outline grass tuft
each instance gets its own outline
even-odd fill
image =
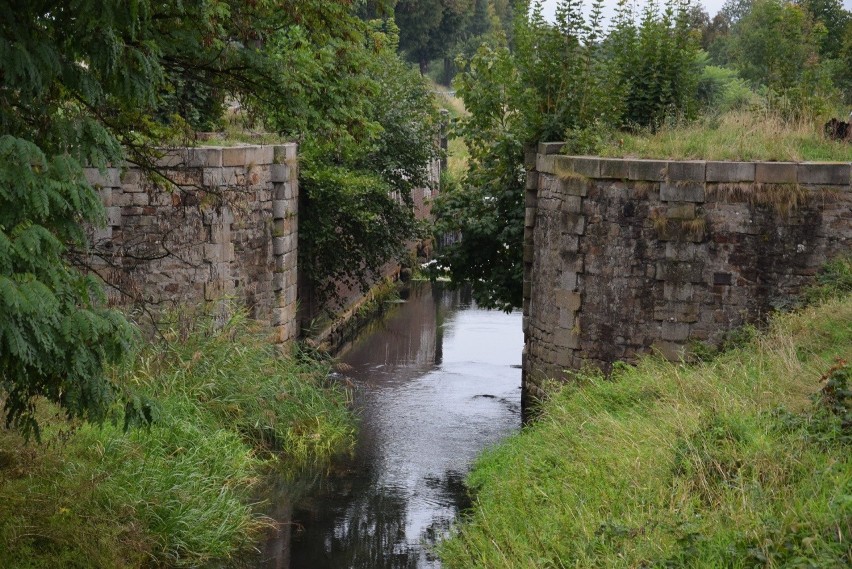
[[[139,567],[149,565],[193,567],[228,559],[251,548],[267,522],[251,506],[252,488],[270,462],[294,465],[323,459],[353,443],[353,425],[344,391],[326,385],[327,366],[298,356],[280,357],[266,340],[268,331],[239,314],[218,327],[211,321],[196,322],[188,331],[179,325],[165,330],[164,341],[145,347],[124,369],[115,370],[115,382],[136,393],[154,419],[151,427],[125,430],[118,424],[95,425],[65,422],[56,408],[43,404],[40,411],[46,423],[44,445],[26,445],[14,431],[0,430],[0,567],[15,569],[59,567]]]

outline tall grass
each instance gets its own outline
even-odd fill
[[[647,357],[637,367],[619,367],[611,381],[594,375],[583,375],[579,384],[565,386],[543,405],[543,418],[522,433],[484,454],[468,479],[477,496],[473,511],[439,551],[447,567],[519,568],[592,567],[846,567],[852,562],[852,426],[826,409],[817,396],[837,358],[852,359],[852,297],[847,297],[776,318],[770,329],[746,345],[693,368]]]
[[[635,135],[625,134],[611,135],[609,144],[604,147],[601,155],[613,157],[628,157],[744,161],[832,161],[847,162],[852,161],[852,144],[825,139],[822,122],[815,120],[785,120],[780,115],[769,112],[743,111],[733,111],[719,116],[710,116],[698,121],[680,125],[664,126],[654,133],[646,132]]]
[[[165,330],[164,341],[145,347],[125,369],[116,370],[116,381],[137,392],[142,400],[153,400],[153,425],[126,431],[119,425],[68,424],[46,405],[41,412],[48,425],[43,446],[26,446],[14,432],[0,431],[0,567],[138,567],[149,563],[173,566],[197,566],[228,558],[251,547],[266,522],[250,505],[252,488],[267,465],[279,460],[293,465],[323,459],[353,443],[353,426],[344,391],[326,385],[326,366],[301,357],[279,357],[265,337],[268,333],[239,314],[221,327],[201,322],[186,337],[176,329]]]

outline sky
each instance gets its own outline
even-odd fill
[[[711,18],[720,10],[726,0],[699,0],[702,5]],[[557,0],[545,0],[544,5],[544,13],[545,17],[552,20],[557,2]],[[605,17],[611,14],[613,9],[617,4],[617,0],[605,0],[605,7],[606,5]],[[843,0],[842,3],[847,10],[852,10],[852,0]],[[644,4],[643,0],[637,0],[638,5]],[[591,0],[586,0],[586,4],[591,4]]]

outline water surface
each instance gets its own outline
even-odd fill
[[[470,505],[462,482],[474,459],[483,450],[520,427],[520,368],[523,340],[520,315],[478,309],[461,293],[445,291],[427,284],[412,288],[406,302],[392,308],[385,317],[364,330],[343,357],[345,373],[355,386],[355,406],[362,420],[355,455],[335,462],[330,472],[283,484],[274,497],[271,515],[283,523],[266,544],[263,567],[296,569],[349,568],[440,568],[430,548],[445,533],[461,509]]]

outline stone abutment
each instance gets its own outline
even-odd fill
[[[728,331],[747,323],[755,322],[774,309],[789,306],[827,260],[852,251],[852,165],[844,163],[725,162],[615,159],[558,155],[562,143],[546,143],[528,155],[524,263],[524,396],[541,397],[543,382],[589,365],[608,371],[615,361],[633,362],[639,354],[656,351],[671,359],[686,358],[695,342],[719,345]]]

